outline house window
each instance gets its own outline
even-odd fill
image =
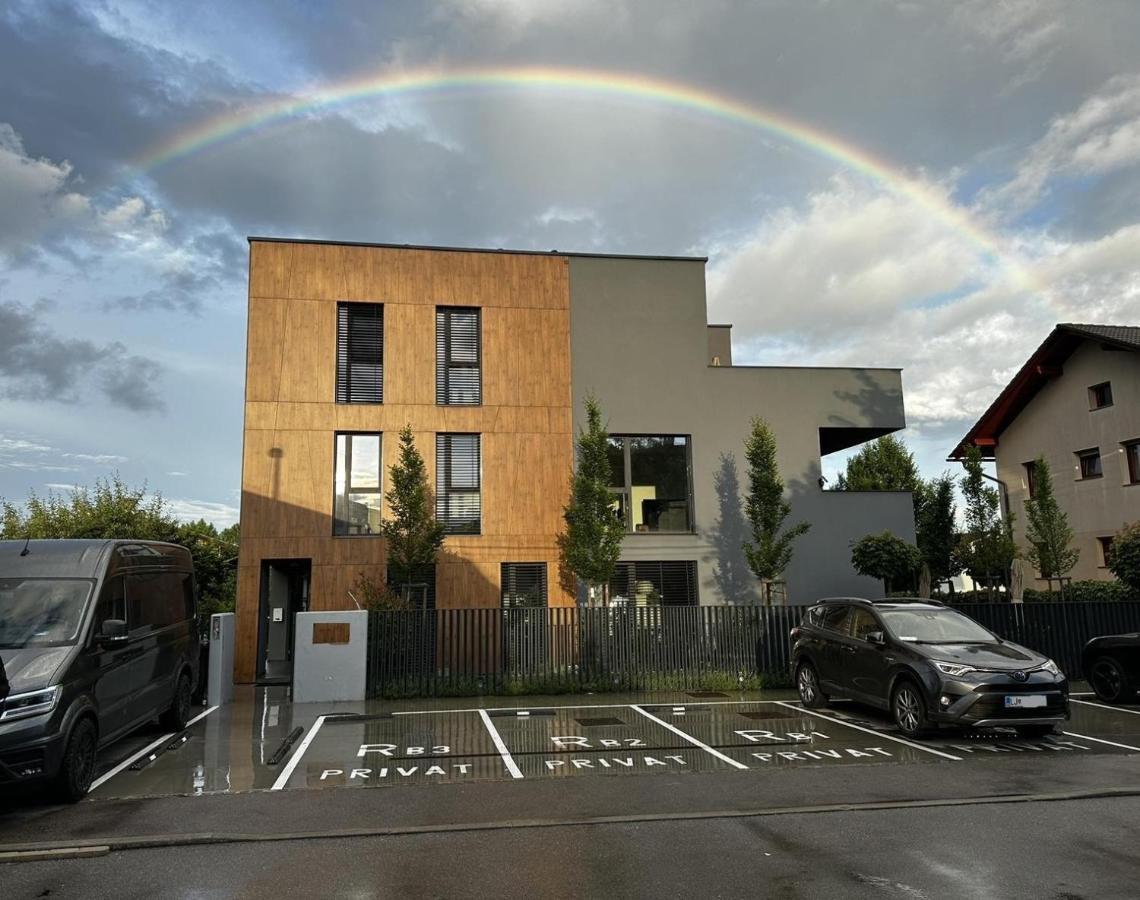
[[[548,606],[547,575],[547,565],[544,561],[536,563],[501,563],[501,601],[503,609],[544,607]]]
[[[615,513],[630,532],[688,532],[692,530],[691,501],[691,468],[689,438],[685,436],[614,436],[610,438],[611,492],[614,496]]]
[[[476,308],[438,307],[436,311],[436,403],[442,405],[479,405],[481,401],[481,323],[480,310]]]
[[[1099,549],[1099,566],[1102,568],[1107,568],[1114,539],[1112,536],[1097,537]]]
[[[1140,440],[1136,440],[1125,443],[1123,447],[1126,459],[1129,484],[1140,484]]]
[[[1029,499],[1035,499],[1036,493],[1036,461],[1032,461],[1023,464],[1025,470],[1027,491]]]
[[[1098,447],[1077,452],[1081,479],[1087,479],[1098,478],[1102,476],[1102,470],[1101,459]]]
[[[1090,409],[1095,410],[1111,406],[1113,403],[1112,391],[1110,382],[1105,382],[1090,387],[1088,390],[1089,396]]]
[[[370,303],[339,303],[337,308],[336,403],[357,403],[380,404],[383,398],[383,305]]]
[[[333,534],[337,536],[358,535],[378,535],[380,531],[382,470],[381,463],[381,434],[340,433],[335,436],[334,512]]]
[[[436,434],[436,515],[448,534],[479,534],[481,527],[481,467],[479,434]]]
[[[694,606],[698,604],[698,597],[695,561],[619,562],[610,583],[610,603],[614,606],[649,606],[653,605]]]

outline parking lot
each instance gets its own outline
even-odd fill
[[[795,768],[851,766],[969,765],[977,759],[1004,760],[1014,767],[1022,757],[1045,755],[1073,757],[1140,753],[1140,708],[1109,708],[1087,695],[1073,697],[1071,720],[1060,734],[1028,740],[1006,730],[946,731],[917,742],[900,737],[883,714],[854,704],[836,704],[824,711],[805,711],[790,694],[742,699],[714,693],[672,695],[668,698],[549,698],[531,705],[491,704],[486,708],[458,702],[292,705],[280,689],[262,688],[220,709],[205,711],[180,735],[143,732],[107,750],[91,799],[244,792],[314,790],[497,781],[645,776],[748,771],[762,777]]]

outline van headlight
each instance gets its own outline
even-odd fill
[[[976,671],[974,667],[967,665],[944,661],[939,661],[935,660],[934,664],[940,672],[957,678],[970,672]]]
[[[0,723],[49,713],[56,707],[62,690],[59,684],[45,689],[31,692],[10,695],[0,705]]]
[[[1062,674],[1060,669],[1052,659],[1048,659],[1039,669],[1047,672],[1055,676],[1061,676]]]

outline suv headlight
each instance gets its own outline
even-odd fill
[[[934,664],[940,672],[955,677],[961,676],[971,672],[976,671],[974,667],[957,663],[934,660]]]
[[[1052,659],[1048,659],[1039,669],[1049,673],[1055,676],[1061,676],[1062,674],[1060,669]]]
[[[0,705],[0,723],[34,716],[49,713],[53,710],[58,702],[61,691],[61,687],[57,685],[44,689],[31,692],[10,695]]]

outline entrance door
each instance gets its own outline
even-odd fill
[[[261,588],[258,678],[259,683],[291,683],[292,679],[296,612],[308,611],[311,576],[311,560],[307,559],[263,560],[261,575]]]

